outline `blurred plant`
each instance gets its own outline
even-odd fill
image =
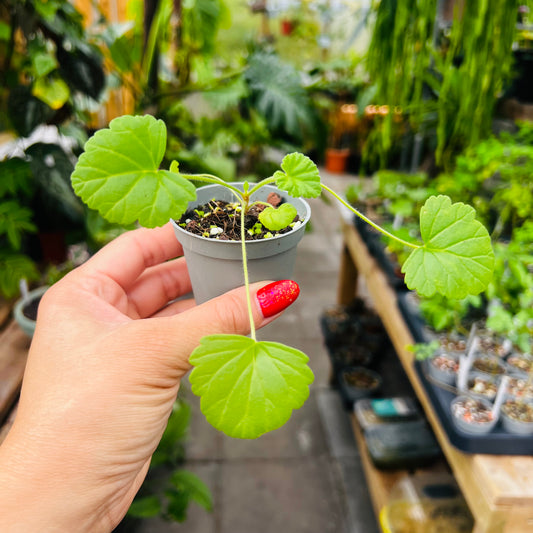
[[[435,0],[428,2],[382,0],[375,2],[376,22],[367,60],[367,68],[376,87],[375,98],[377,103],[401,107],[407,119],[410,131],[427,136],[436,135],[435,157],[438,164],[448,166],[458,151],[477,142],[490,132],[495,103],[512,71],[512,50],[517,12],[517,1],[502,2],[493,0],[481,3],[466,2],[456,9],[451,27],[441,26]],[[390,113],[378,121],[367,146],[370,154],[377,154],[382,166],[386,165],[394,146],[394,140],[405,126],[402,122],[395,123]]]
[[[165,431],[159,444],[152,457],[150,468],[146,479],[128,511],[127,516],[138,518],[150,518],[159,516],[166,520],[182,522],[186,519],[189,503],[193,501],[208,511],[212,510],[212,498],[209,490],[203,482],[193,473],[182,468],[184,457],[184,442],[186,438],[190,421],[191,411],[189,404],[180,398],[175,403]]]
[[[37,228],[32,220],[32,212],[23,204],[31,194],[32,184],[30,167],[25,161],[16,158],[0,162],[0,213],[0,295],[9,298],[19,293],[19,283],[22,278],[31,281],[39,279],[39,272],[33,260],[21,251],[27,234],[36,232]]]
[[[19,136],[27,136],[39,125],[44,123],[60,125],[83,108],[77,105],[76,96],[82,95],[97,101],[105,85],[105,77],[102,65],[102,58],[97,46],[92,44],[83,26],[81,14],[66,0],[47,1],[43,0],[5,0],[0,8],[0,21],[2,30],[0,34],[0,108],[5,121],[2,127],[14,129]]]
[[[533,171],[533,145],[531,141],[533,128],[527,124],[521,126],[516,134],[503,134],[498,138],[493,137],[474,145],[457,157],[454,171],[439,175],[434,182],[437,191],[474,205],[480,217],[491,229],[493,238],[504,237],[508,238],[513,229],[519,227],[530,218],[533,211],[533,182],[531,178]]]

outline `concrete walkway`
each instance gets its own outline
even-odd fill
[[[305,236],[299,245],[294,277],[301,287],[301,296],[277,321],[257,333],[260,339],[282,342],[304,351],[310,358],[310,365],[315,375],[309,399],[301,409],[295,412],[285,426],[254,441],[231,439],[213,429],[205,420],[199,409],[199,400],[190,392],[188,383],[183,384],[182,392],[193,406],[192,424],[186,452],[187,458],[186,468],[198,474],[211,489],[214,501],[214,510],[209,514],[194,504],[190,506],[187,521],[182,524],[170,524],[158,521],[146,522],[141,533],[183,532],[193,533],[377,533],[377,527],[347,413],[343,408],[337,392],[329,388],[330,367],[319,324],[319,317],[325,308],[335,305],[341,245],[339,206],[333,198],[329,204],[320,199],[310,201],[312,212],[312,231]],[[343,192],[354,177],[329,175],[323,171],[323,180],[338,192]]]

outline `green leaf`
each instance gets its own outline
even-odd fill
[[[48,105],[51,108],[55,110],[59,109],[67,102],[70,95],[70,91],[66,83],[60,78],[51,78],[41,77],[36,80],[32,88],[32,94]]]
[[[6,235],[11,247],[16,250],[20,250],[22,238],[25,232],[36,232],[37,228],[32,222],[33,213],[30,209],[23,207],[15,200],[0,202],[0,235]]]
[[[149,518],[157,516],[161,511],[161,504],[158,497],[154,495],[155,496],[150,496],[137,498],[133,501],[128,511],[128,515],[139,518]]]
[[[315,378],[307,365],[308,357],[298,350],[274,342],[258,341],[243,336],[233,335],[214,335],[203,338],[199,347],[195,349],[190,358],[190,363],[195,367],[190,376],[193,394],[201,396],[201,410],[212,425],[232,437],[252,439],[280,427],[289,419],[293,410],[301,407],[309,395],[308,387]]]
[[[181,469],[175,472],[171,477],[170,481],[177,490],[186,494],[190,500],[194,501],[206,510],[211,511],[213,507],[213,503],[211,493],[209,489],[199,477],[190,471]]]
[[[194,185],[177,173],[158,169],[164,155],[166,144],[166,128],[163,122],[149,115],[144,116],[123,116],[111,121],[109,129],[100,130],[86,143],[85,151],[80,157],[72,176],[72,184],[75,191],[89,207],[99,211],[108,221],[123,224],[129,224],[138,220],[140,224],[146,227],[162,226],[171,218],[179,218],[185,211],[189,202],[197,196]]]
[[[29,281],[34,281],[39,279],[40,275],[35,263],[27,256],[22,254],[12,253],[5,251],[0,251],[0,294],[7,298],[11,298],[19,293],[19,283],[21,279],[25,279]]]
[[[281,167],[284,172],[279,171],[275,172],[274,176],[278,187],[283,190],[287,191],[292,197],[299,197],[314,198],[319,196],[321,192],[320,175],[316,164],[308,157],[300,153],[292,153],[285,156],[281,163]]]
[[[293,222],[294,219],[297,215],[297,209],[291,204],[285,203],[280,205],[277,209],[273,207],[268,207],[260,213],[259,220],[268,230],[277,231],[283,229]]]
[[[440,195],[430,197],[424,205],[420,213],[420,229],[424,245],[412,252],[403,265],[402,270],[405,274],[405,282],[410,289],[415,289],[423,296],[431,296],[437,292],[449,298],[463,298],[470,294],[475,295],[483,291],[491,280],[494,266],[494,253],[492,249],[490,237],[485,227],[475,219],[475,209],[460,202],[452,204],[449,197]]]
[[[53,70],[57,68],[58,66],[57,60],[55,58],[52,54],[44,52],[37,52],[31,57],[33,68],[37,77],[41,77],[45,76]]]

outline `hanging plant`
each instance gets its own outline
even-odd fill
[[[375,27],[367,59],[368,69],[376,89],[375,97],[376,103],[400,107],[411,131],[422,133],[432,128],[436,135],[436,159],[438,164],[447,165],[456,153],[490,134],[495,103],[512,71],[512,50],[518,6],[517,0],[503,2],[496,0],[465,2],[462,8],[455,8],[453,21],[449,30],[437,14],[437,2],[433,0],[427,2],[384,0],[377,0],[374,5],[376,16]],[[378,160],[382,168],[387,163],[399,132],[392,112],[380,118],[367,144],[365,157]]]

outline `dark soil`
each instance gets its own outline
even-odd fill
[[[38,307],[41,299],[41,297],[37,297],[39,298],[34,298],[28,302],[23,306],[22,312],[25,317],[31,320],[36,320],[37,316]]]
[[[239,204],[217,200],[213,200],[208,203],[186,212],[177,223],[190,233],[212,239],[241,241],[241,217]],[[258,216],[267,206],[259,204],[251,207],[245,216],[246,241],[259,240],[286,233],[293,229],[290,225],[279,231],[267,230],[259,221]],[[268,198],[268,202],[275,207],[283,202],[279,196],[274,194]],[[292,222],[297,222],[299,219],[298,214]]]
[[[354,387],[366,389],[371,389],[377,385],[377,381],[374,377],[367,373],[362,371],[355,371],[351,372],[344,372],[344,378],[347,384]]]

